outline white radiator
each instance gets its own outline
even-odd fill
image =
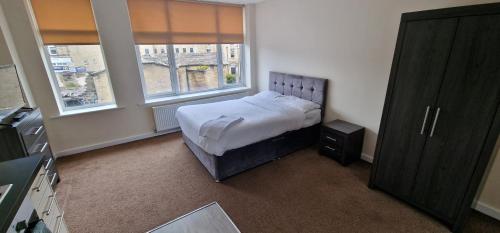
[[[190,101],[179,103],[153,107],[154,118],[156,127],[156,133],[168,132],[172,132],[180,130],[179,125],[175,117],[175,114],[178,108],[182,106],[197,104],[209,103],[221,101],[241,98],[247,95],[247,93],[240,93],[236,94],[215,97],[197,100]]]

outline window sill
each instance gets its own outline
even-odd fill
[[[104,111],[120,109],[122,109],[125,107],[120,107],[115,104],[110,104],[112,105],[107,105],[95,107],[81,109],[75,110],[71,110],[65,111],[59,114],[59,115],[53,116],[50,118],[58,118],[69,117],[83,114],[99,112]]]
[[[141,105],[149,107],[157,106],[165,104],[170,104],[189,101],[191,100],[195,100],[207,98],[220,96],[234,94],[238,93],[247,92],[252,89],[248,87],[239,87],[237,88],[225,89],[221,90],[217,90],[205,92],[189,94],[179,95],[175,96],[163,97],[151,99],[146,100],[144,104],[139,104]]]

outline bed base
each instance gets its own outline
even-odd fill
[[[183,134],[183,138],[185,143],[188,147],[204,166],[216,181],[219,182],[232,176],[255,167],[280,158],[291,153],[310,146],[316,143],[319,139],[320,123],[316,125],[301,129],[287,132],[278,136],[239,148],[227,151],[221,156],[209,154]]]

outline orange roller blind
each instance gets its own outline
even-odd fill
[[[99,38],[95,23],[90,0],[31,0],[31,3],[40,33],[44,44],[49,45],[74,44],[99,44]]]
[[[222,43],[234,43],[234,41],[238,41],[239,43],[243,43],[243,12],[240,7],[228,6],[219,6],[218,9],[219,23],[219,27],[221,38]]]
[[[206,3],[186,1],[164,0],[128,0],[128,6],[134,39],[136,44],[205,44],[228,43],[243,43],[244,38],[243,29],[243,6]]]

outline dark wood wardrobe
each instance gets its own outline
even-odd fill
[[[402,15],[395,53],[379,132],[375,157],[370,179],[370,187],[382,190],[436,217],[456,232],[461,231],[497,140],[500,128],[500,3],[406,13]]]

